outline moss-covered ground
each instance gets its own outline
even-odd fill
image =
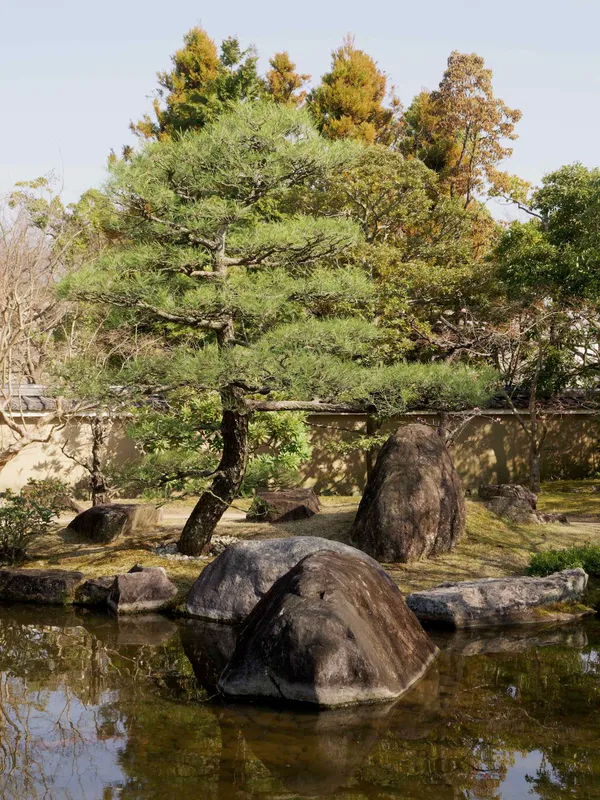
[[[462,580],[524,573],[531,554],[545,549],[590,543],[600,545],[600,494],[592,491],[597,484],[592,482],[557,482],[545,485],[539,497],[539,509],[546,511],[562,511],[569,515],[571,525],[517,525],[498,518],[475,499],[467,499],[468,518],[465,535],[452,553],[425,561],[408,564],[389,564],[385,566],[403,591],[427,588],[446,580]],[[184,593],[209,561],[183,561],[157,556],[150,551],[159,542],[176,540],[192,503],[175,503],[164,508],[164,524],[154,532],[135,535],[108,545],[93,545],[83,542],[61,526],[35,544],[26,567],[55,567],[82,571],[89,576],[108,575],[126,571],[136,563],[152,566],[164,566],[168,574]],[[266,523],[246,523],[244,513],[249,501],[238,501],[218,526],[217,533],[243,539],[260,539],[298,535],[317,535],[345,542],[359,502],[359,497],[323,497],[321,513],[310,519],[276,526]]]

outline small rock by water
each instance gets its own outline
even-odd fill
[[[77,605],[106,607],[110,593],[116,577],[116,575],[88,579],[78,589],[74,602]]]
[[[168,578],[163,567],[141,567],[135,566],[128,573],[117,576],[111,588],[107,602],[109,609],[118,614],[127,614],[158,610],[165,607],[177,594],[177,588]]]
[[[0,600],[10,602],[36,603],[42,605],[66,605],[72,603],[76,592],[84,578],[83,573],[76,571],[68,571],[57,569],[0,569]]]

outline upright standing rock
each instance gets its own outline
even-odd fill
[[[422,424],[411,424],[398,429],[383,446],[364,492],[351,533],[351,540],[354,545],[381,562],[404,562],[420,559],[447,552],[456,544],[464,530],[466,514],[463,492],[460,479],[442,439],[432,428]]]

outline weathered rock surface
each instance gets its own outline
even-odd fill
[[[160,510],[151,504],[105,504],[94,506],[79,514],[72,520],[68,527],[87,540],[96,543],[107,543],[121,536],[140,531],[144,531],[156,527],[160,522]]]
[[[383,446],[365,489],[351,533],[351,541],[357,547],[380,561],[387,562],[403,562],[420,559],[447,552],[457,543],[464,530],[466,514],[463,492],[460,479],[441,437],[430,427],[420,424],[411,424],[398,429]]]
[[[484,503],[487,508],[498,516],[511,522],[522,524],[539,524],[538,515],[532,508],[528,501],[517,497],[494,496]]]
[[[217,558],[204,569],[191,588],[186,601],[186,610],[191,616],[209,620],[236,623],[243,621],[274,583],[307,555],[323,550],[349,554],[369,562],[376,568],[381,570],[380,565],[365,554],[348,545],[318,537],[289,537],[291,538],[256,541],[241,541],[229,547]]]
[[[116,577],[111,589],[107,603],[109,608],[117,614],[125,614],[155,611],[166,606],[177,595],[177,588],[168,578],[163,567],[139,567],[135,566],[130,572]]]
[[[257,499],[261,508],[260,513],[248,512],[247,517],[248,521],[256,521],[274,523],[280,523],[309,518],[320,511],[320,505],[318,497],[312,489],[297,489],[274,492],[257,492]]]
[[[115,575],[106,577],[92,578],[87,580],[78,588],[74,601],[76,605],[93,606],[106,606],[110,592],[116,577]]]
[[[84,578],[83,573],[79,572],[54,569],[0,569],[0,601],[13,602],[35,603],[45,605],[64,605],[73,603],[76,591]]]
[[[487,508],[500,517],[519,524],[539,524],[552,523],[569,524],[567,515],[559,513],[548,513],[537,511],[537,496],[532,492],[524,487],[517,485],[505,484],[507,485],[490,485],[480,486],[478,492],[480,498],[484,499]]]
[[[273,698],[328,707],[388,701],[398,697],[422,676],[437,654],[438,650],[408,608],[398,589],[389,576],[363,559],[343,553],[319,552],[305,558],[277,581],[249,615],[242,628],[234,653],[219,680],[219,690],[228,696],[239,698]]]
[[[537,506],[537,495],[533,492],[522,485],[514,484],[488,484],[478,486],[478,495],[482,500],[487,501],[496,497],[510,498],[522,501],[529,506],[530,509],[536,510]]]
[[[434,589],[409,594],[406,598],[407,605],[421,621],[458,628],[531,623],[551,620],[551,613],[543,613],[543,607],[558,603],[578,602],[582,597],[587,585],[588,576],[582,569],[578,568],[555,573],[544,578],[524,577],[493,578],[455,583],[444,583]],[[556,616],[560,620],[560,610]]]

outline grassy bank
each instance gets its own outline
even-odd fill
[[[581,484],[565,486],[553,484],[539,497],[541,510],[564,511],[572,515],[572,525],[516,525],[500,519],[475,500],[467,500],[467,533],[452,553],[429,560],[406,565],[390,564],[385,566],[404,592],[430,587],[446,580],[462,580],[524,573],[531,554],[550,548],[559,548],[588,543],[600,545],[600,523],[586,520],[600,518],[600,495],[591,494],[591,485]],[[185,504],[174,504],[165,509],[165,525],[151,534],[138,535],[110,545],[91,545],[80,541],[68,531],[57,529],[35,544],[28,567],[55,567],[82,571],[89,576],[109,575],[127,570],[136,563],[152,566],[164,566],[171,579],[185,592],[207,562],[170,560],[152,554],[149,549],[163,541],[175,540],[190,507]],[[322,512],[311,519],[277,526],[266,523],[245,523],[243,511],[247,503],[241,503],[219,524],[217,533],[243,539],[260,539],[298,535],[314,535],[346,542],[358,503],[358,498],[344,497],[323,498]],[[583,492],[569,491],[582,486]]]

